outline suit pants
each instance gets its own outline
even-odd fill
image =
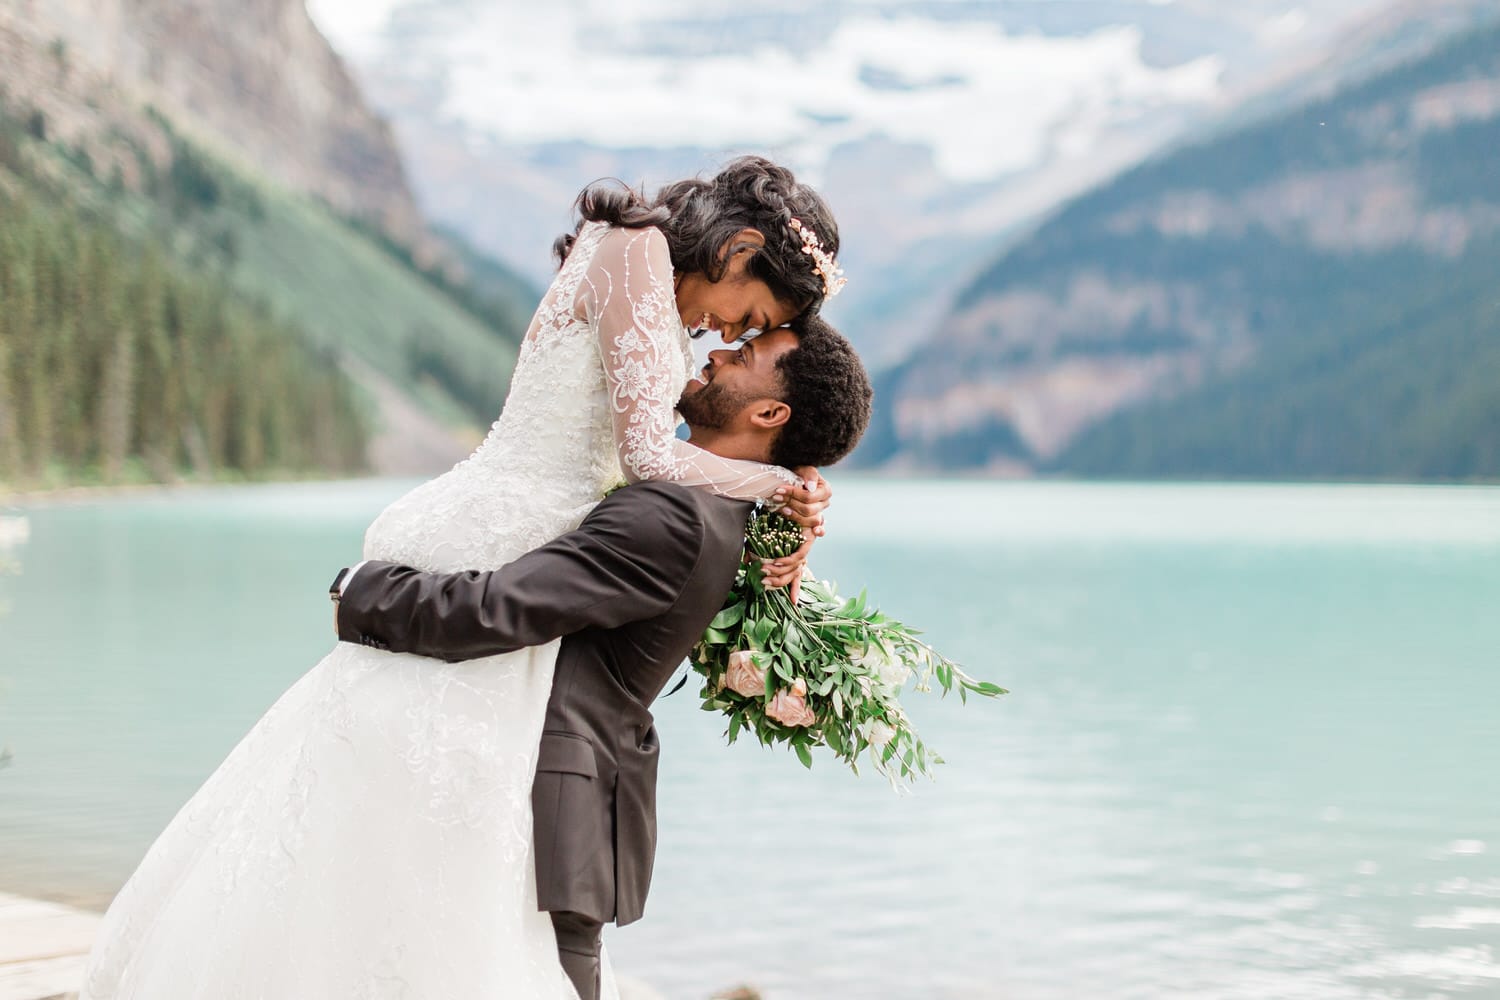
[[[600,991],[600,956],[602,923],[582,914],[568,911],[551,911],[551,916],[562,966],[582,1000],[598,1000]]]

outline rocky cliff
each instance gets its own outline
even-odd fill
[[[374,223],[396,239],[413,245],[421,242],[422,225],[389,126],[368,107],[343,64],[313,24],[301,0],[8,0],[0,6],[0,58],[5,66],[4,87],[9,101],[42,110],[55,135],[79,147],[97,146],[108,162],[107,136],[111,129],[150,135],[137,110],[146,104],[157,108],[179,128],[288,188],[324,199],[336,212]],[[132,165],[121,161],[127,184]],[[158,134],[159,156],[167,156]]]

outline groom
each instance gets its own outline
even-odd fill
[[[538,907],[551,913],[563,968],[584,1000],[598,997],[601,924],[628,924],[642,915],[655,853],[655,793],[658,743],[649,707],[722,605],[737,573],[750,505],[670,483],[648,482],[616,491],[599,503],[579,527],[496,571],[431,574],[383,562],[367,562],[341,574],[334,586],[340,640],[458,662],[562,639],[541,740],[532,797]],[[714,351],[699,381],[690,382],[678,406],[695,444],[724,457],[796,467],[831,465],[852,450],[868,423],[872,393],[867,375],[847,340],[815,317],[795,331],[783,328],[763,333],[738,351]]]

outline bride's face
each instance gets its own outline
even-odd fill
[[[704,328],[720,335],[724,343],[735,342],[748,328],[764,332],[790,323],[799,311],[794,305],[777,299],[765,282],[748,274],[749,257],[764,240],[757,231],[747,230],[729,244],[739,248],[730,257],[724,276],[716,283],[700,272],[682,275],[676,286],[676,301],[683,325],[690,329]]]

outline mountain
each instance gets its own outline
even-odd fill
[[[0,419],[0,485],[48,486],[90,482],[167,481],[186,474],[198,478],[353,472],[364,468],[366,426],[352,389],[334,361],[311,347],[299,333],[235,294],[218,276],[171,265],[164,247],[127,238],[106,222],[69,204],[68,192],[38,166],[46,165],[34,132],[39,120],[18,121],[0,111]]]
[[[321,366],[350,385],[369,445],[356,464],[394,475],[438,471],[466,453],[501,406],[515,353],[536,297],[529,283],[447,235],[439,235],[420,217],[388,126],[371,109],[298,0],[178,0],[20,1],[0,6],[0,59],[7,67],[0,93],[0,116],[11,123],[11,162],[0,166],[0,189],[19,201],[54,201],[84,228],[120,238],[126,255],[156,256],[169,275],[227,302],[231,311],[268,316],[300,366]],[[156,478],[176,468],[204,471],[181,447],[154,465]],[[47,441],[50,431],[33,426],[28,437]]]
[[[124,97],[150,101],[184,133],[229,155],[237,163],[292,190],[316,195],[341,214],[369,219],[408,243],[422,237],[422,223],[388,124],[372,111],[345,67],[296,0],[11,0],[0,13],[7,67],[6,83],[11,99],[41,107],[64,135],[84,125],[89,109],[77,105],[70,87],[54,91],[52,68],[79,67],[110,82]]]
[[[551,277],[550,242],[569,222],[569,206],[583,184],[609,175],[650,185],[712,169],[736,152],[761,152],[784,160],[821,188],[840,218],[849,287],[827,310],[874,364],[895,362],[931,331],[965,281],[1048,208],[1111,176],[1213,114],[1274,82],[1385,0],[1244,0],[1235,4],[1128,0],[969,2],[835,0],[810,6],[786,0],[736,6],[651,2],[549,4],[544,17],[521,5],[475,0],[311,0],[309,8],[353,66],[375,105],[392,119],[420,198],[432,215],[539,283]]]
[[[1500,147],[1500,25],[1493,21],[1428,46],[1426,52],[1287,111],[1217,129],[1207,138],[1161,155],[1066,205],[971,281],[927,344],[880,380],[880,421],[861,450],[861,461],[888,466],[1116,476],[1411,478],[1492,478],[1500,476]]]

